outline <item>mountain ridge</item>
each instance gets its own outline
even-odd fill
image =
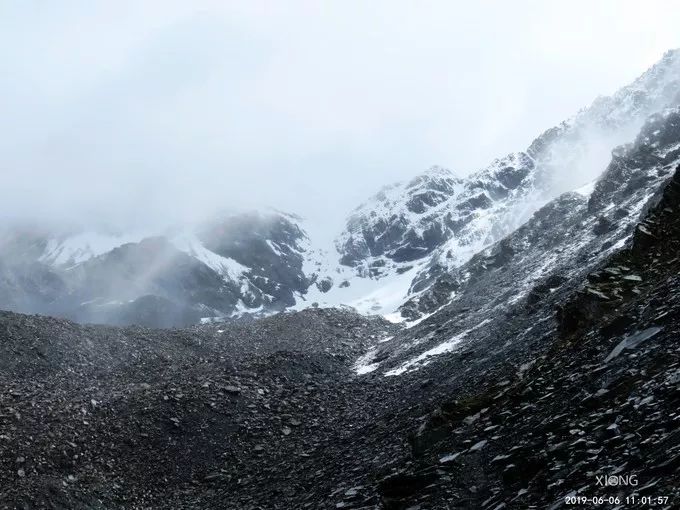
[[[152,318],[145,325],[185,325],[203,320],[224,320],[245,315],[258,316],[310,306],[351,306],[364,313],[379,313],[397,320],[414,320],[432,310],[430,305],[417,312],[412,305],[416,300],[434,302],[438,275],[454,272],[474,256],[523,226],[535,212],[561,195],[595,180],[617,146],[632,141],[646,118],[680,101],[680,50],[670,50],[653,67],[609,97],[601,97],[569,119],[539,135],[525,150],[494,159],[488,166],[463,178],[437,165],[406,182],[388,185],[350,213],[345,228],[330,246],[319,246],[307,235],[302,218],[279,211],[232,212],[214,216],[198,224],[146,231],[113,233],[100,230],[52,228],[40,225],[25,229],[6,226],[0,238],[0,272],[5,288],[13,290],[0,297],[0,307],[28,312],[51,313],[86,321],[126,324],[127,318]],[[136,294],[121,290],[113,292],[111,282],[105,285],[100,275],[99,291],[84,288],[82,282],[93,279],[105,256],[128,244],[129,264],[110,263],[109,273],[117,278],[120,271],[136,273],[140,279]],[[166,250],[156,249],[156,259],[131,255],[151,246],[147,239],[160,237],[168,240]],[[171,260],[180,265],[164,272],[155,271]],[[447,286],[441,277],[438,291]],[[195,259],[190,264],[180,253]],[[140,312],[133,311],[139,299]],[[144,267],[130,267],[136,261]],[[173,315],[183,319],[173,322]]]

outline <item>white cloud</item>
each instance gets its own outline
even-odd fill
[[[640,74],[669,48],[680,46],[680,6],[671,1],[633,2],[612,0],[556,2],[172,2],[19,2],[0,6],[1,117],[0,140],[0,181],[4,194],[0,215],[35,213],[154,221],[203,213],[212,207],[273,205],[308,216],[338,219],[383,184],[412,176],[435,163],[465,174],[510,151],[524,148],[535,135]]]

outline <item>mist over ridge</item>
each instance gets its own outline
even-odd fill
[[[283,8],[200,2],[192,6],[181,2],[147,3],[123,2],[107,7],[78,2],[63,10],[39,4],[3,9],[0,57],[8,69],[0,81],[5,127],[0,134],[0,185],[6,192],[0,208],[0,217],[92,222],[126,229],[194,221],[222,208],[253,209],[270,206],[314,220],[322,216],[338,230],[349,212],[386,183],[408,180],[435,163],[463,176],[484,167],[496,157],[525,148],[543,129],[571,116],[599,95],[608,95],[660,58],[665,49],[678,46],[675,11],[669,8],[660,20],[650,8],[622,7],[620,2],[572,2],[550,8],[527,1],[526,7],[475,4],[461,9],[442,2],[430,11],[402,4],[382,3],[345,9],[338,6],[320,8],[301,3]],[[538,25],[522,14],[528,8],[542,24]]]

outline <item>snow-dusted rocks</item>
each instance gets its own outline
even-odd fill
[[[498,242],[482,250],[458,268],[448,269],[434,266],[424,273],[430,278],[424,290],[407,301],[401,309],[403,315],[412,321],[424,319],[416,326],[375,349],[372,356],[382,361],[372,371],[393,376],[418,369],[438,356],[456,349],[464,349],[469,341],[478,346],[488,346],[502,337],[509,343],[520,342],[528,335],[536,336],[552,319],[552,310],[559,306],[562,298],[605,260],[628,245],[635,232],[645,228],[640,222],[650,207],[654,206],[680,165],[680,107],[651,117],[633,143],[619,148],[589,196],[574,192],[565,193],[542,207],[522,226]],[[635,286],[639,279],[626,268],[617,271],[627,287]],[[603,300],[615,298],[594,288],[589,291]]]
[[[409,182],[386,187],[353,212],[336,243],[342,264],[354,268],[356,274],[377,281],[390,281],[396,273],[408,272],[417,264],[423,269],[412,272],[412,284],[400,300],[429,302],[428,309],[450,299],[458,284],[449,276],[474,256],[516,230],[544,205],[568,191],[577,190],[582,194],[591,192],[589,186],[607,166],[616,147],[633,141],[647,118],[680,103],[680,50],[667,52],[663,59],[633,82],[610,97],[602,97],[569,119],[543,133],[523,152],[511,153],[463,179],[440,167],[434,167]],[[403,307],[407,317],[413,318],[412,308]]]
[[[451,200],[462,192],[462,180],[455,177],[446,169],[434,167],[409,182],[386,187],[354,211],[348,219],[346,230],[338,237],[336,244],[341,256],[340,262],[345,265],[358,266],[370,275],[379,275],[386,259],[396,262],[407,262],[424,257],[451,235],[452,231],[449,217],[446,213]]]

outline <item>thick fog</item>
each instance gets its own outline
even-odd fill
[[[509,151],[524,149],[536,135],[639,75],[668,49],[680,46],[680,7],[676,2],[572,1],[564,2],[198,2],[5,2],[0,8],[0,178],[2,219],[23,218],[147,225],[197,219],[215,209],[273,206],[336,227],[348,211],[385,184],[409,178],[436,163],[464,176]]]

